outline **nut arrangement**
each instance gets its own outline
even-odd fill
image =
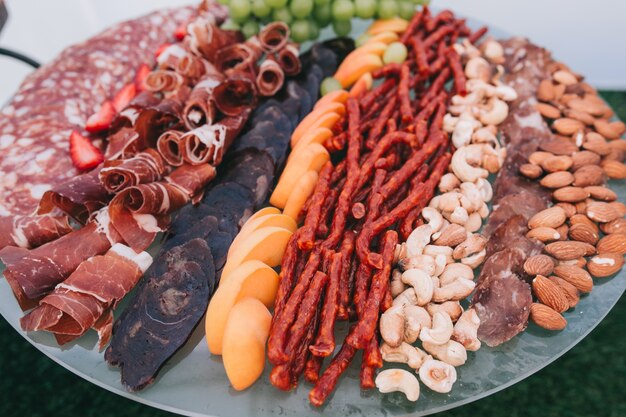
[[[417,372],[422,383],[435,392],[444,393],[450,392],[457,378],[455,367],[463,365],[467,359],[467,351],[476,351],[482,346],[476,334],[481,321],[473,308],[464,310],[460,302],[469,296],[475,288],[474,271],[485,260],[487,240],[478,233],[489,212],[488,203],[494,194],[487,176],[498,172],[506,155],[497,138],[498,126],[509,115],[507,102],[516,99],[515,91],[499,82],[500,71],[493,71],[502,59],[502,46],[489,38],[478,48],[468,42],[454,45],[456,50],[463,60],[468,92],[466,96],[453,95],[444,120],[444,129],[450,134],[456,150],[451,159],[450,172],[443,175],[438,186],[439,192],[421,212],[422,224],[413,230],[405,242],[397,245],[390,286],[393,304],[380,318],[379,329],[383,341],[380,348],[383,360],[390,363],[402,363]],[[381,392],[401,391],[411,401],[417,401],[420,392],[418,379],[414,374],[402,369],[388,369],[377,375],[376,384]]]
[[[531,320],[541,327],[551,330],[561,330],[568,324],[561,313],[575,307],[581,295],[593,291],[593,278],[611,277],[623,267],[626,250],[626,206],[617,199],[617,195],[607,184],[608,180],[626,179],[626,140],[621,139],[626,127],[621,121],[610,121],[614,113],[598,96],[596,91],[562,63],[553,62],[551,78],[543,80],[539,87],[537,109],[549,124],[556,137],[528,157],[528,162],[520,167],[520,174],[537,181],[552,192],[553,206],[536,214],[528,222],[528,236],[545,243],[544,254],[529,257],[524,265],[525,272],[533,278],[532,289],[537,302],[531,308]]]

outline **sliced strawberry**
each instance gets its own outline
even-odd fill
[[[79,133],[73,130],[70,136],[70,156],[75,167],[80,170],[89,170],[99,165],[104,159],[102,152],[92,144],[90,140]]]
[[[138,92],[144,91],[144,82],[146,78],[151,71],[151,70],[150,66],[144,63],[138,69],[134,79],[134,83],[137,91]]]
[[[164,43],[159,47],[155,53],[155,58],[158,58],[164,51],[166,49],[172,45],[169,43]]]
[[[185,23],[183,23],[175,30],[174,35],[175,39],[179,41],[181,41],[184,39],[187,34],[187,24]]]
[[[109,128],[111,124],[117,113],[114,105],[110,101],[106,101],[100,108],[97,113],[94,114],[88,118],[85,128],[88,132],[95,133],[103,131]]]
[[[120,90],[115,96],[112,101],[113,105],[115,109],[118,113],[128,106],[132,99],[136,96],[137,92],[136,87],[134,83],[129,83]]]

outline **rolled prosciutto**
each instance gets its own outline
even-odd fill
[[[244,72],[238,72],[236,73],[231,73],[225,81],[216,86],[213,93],[216,107],[224,114],[228,116],[235,116],[240,115],[245,109],[250,109],[256,105],[257,99],[257,93],[254,79]]]
[[[189,47],[192,51],[208,60],[210,62],[215,62],[217,53],[221,49],[228,46],[243,41],[241,35],[238,31],[222,30],[216,24],[214,19],[210,16],[201,16],[197,18],[187,26],[187,40]]]
[[[186,82],[185,77],[172,70],[156,70],[149,73],[144,82],[145,88],[149,91],[163,94],[166,96],[176,93]]]
[[[56,209],[59,209],[82,224],[85,224],[93,213],[106,205],[111,198],[109,193],[100,181],[99,176],[102,168],[98,167],[90,172],[77,176],[45,192],[39,204],[38,214],[46,214],[50,213]]]
[[[301,63],[299,57],[299,52],[298,48],[295,44],[291,43],[287,43],[277,54],[277,61],[287,76],[295,75],[299,73],[301,69]]]
[[[152,257],[146,252],[137,253],[127,246],[118,243],[103,255],[95,256],[81,263],[71,275],[40,301],[38,306],[19,320],[23,331],[48,331],[53,333],[61,346],[81,336],[91,328],[97,330],[99,338],[98,347],[102,350],[108,343],[112,335],[113,310],[121,299],[135,286],[139,279],[152,263]]]
[[[181,139],[184,134],[184,132],[176,130],[171,130],[163,133],[157,141],[157,148],[161,156],[169,165],[176,166],[181,166],[183,163],[183,159],[181,147]]]
[[[231,45],[220,50],[217,55],[215,64],[219,71],[228,75],[240,72],[251,74],[255,74],[255,67],[258,55],[254,48],[249,45],[240,43]]]
[[[204,189],[216,176],[216,169],[212,165],[206,164],[201,165],[184,165],[172,172],[172,174],[166,179],[184,190],[191,197],[194,204],[202,198]]]
[[[273,53],[282,49],[287,43],[290,33],[288,25],[283,22],[276,21],[267,25],[259,32],[258,38],[260,45],[264,52],[269,53]]]
[[[216,112],[214,94],[214,89],[224,81],[224,76],[216,71],[204,76],[193,89],[185,105],[183,112],[183,120],[187,129],[193,129],[208,124],[213,124],[216,120]]]
[[[284,82],[285,76],[284,72],[279,64],[274,59],[267,58],[260,66],[256,81],[256,85],[261,96],[274,96],[282,87]]]
[[[148,149],[130,158],[122,161],[111,161],[104,164],[109,166],[106,166],[99,171],[99,178],[104,188],[110,193],[114,194],[126,188],[140,184],[154,182],[160,180],[166,171],[166,166],[158,151],[152,149]]]
[[[110,229],[107,210],[103,209],[83,228],[73,231],[53,241],[31,250],[15,247],[6,247],[0,251],[0,259],[6,266],[4,276],[11,287],[20,306],[24,310],[34,307],[39,299],[48,293],[58,284],[62,282],[84,261],[92,257],[106,252],[115,243],[121,240],[115,231]]]
[[[145,144],[143,140],[141,140],[140,135],[132,128],[128,127],[124,127],[109,137],[109,142],[104,155],[106,160],[111,160],[130,157],[145,148]]]
[[[15,246],[28,249],[39,246],[43,244],[54,240],[72,231],[72,229],[68,222],[68,217],[64,215],[55,215],[27,216],[15,215],[17,216],[0,217],[0,249],[9,246]]]

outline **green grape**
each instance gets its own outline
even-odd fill
[[[259,18],[263,18],[267,17],[271,15],[271,7],[267,4],[265,0],[253,0],[251,8],[253,14]]]
[[[310,29],[309,24],[307,20],[296,20],[290,25],[291,37],[295,42],[300,43],[304,42],[309,39],[310,33]]]
[[[266,0],[266,2],[270,7],[274,9],[278,9],[283,8],[287,6],[288,0]]]
[[[230,16],[234,21],[242,23],[249,17],[251,10],[251,5],[249,0],[231,0],[229,7],[230,12]]]
[[[293,18],[288,8],[284,7],[282,8],[276,9],[274,10],[272,15],[274,20],[277,21],[281,21],[286,23],[289,24],[293,21]]]
[[[291,0],[289,7],[291,12],[294,17],[300,19],[305,18],[309,16],[313,10],[313,0]]]
[[[218,0],[218,3],[223,5],[227,5],[229,4],[229,0]]]
[[[241,31],[244,35],[246,39],[251,37],[255,35],[259,32],[260,26],[259,28],[259,23],[255,20],[250,19],[245,23],[244,23],[241,29]]]
[[[366,33],[364,33],[358,37],[355,41],[355,46],[358,47],[359,47],[366,43],[371,37],[372,36]]]
[[[342,86],[339,81],[332,77],[326,77],[322,82],[320,88],[320,92],[322,96],[334,91],[341,90]]]
[[[354,4],[349,0],[335,0],[332,5],[332,11],[333,19],[337,21],[349,21],[354,15]]]
[[[313,15],[315,19],[321,27],[325,27],[331,21],[332,17],[331,4],[329,3],[325,5],[316,5],[313,12]]]
[[[356,16],[362,19],[368,19],[372,18],[376,14],[376,10],[377,6],[376,0],[355,0],[355,12]]]
[[[309,21],[308,19],[309,27],[309,39],[311,40],[315,40],[319,37],[320,33],[320,28],[318,24],[314,20],[310,19]]]
[[[332,0],[314,0],[314,4],[317,6],[319,6],[330,5],[331,1]]]
[[[381,0],[379,4],[378,11],[378,17],[382,19],[388,19],[397,16],[399,9],[397,2],[394,0]]]
[[[229,18],[221,25],[221,28],[225,30],[240,30],[241,26],[236,22]]]
[[[352,29],[350,20],[334,20],[332,26],[333,24],[333,29],[337,36],[341,37],[342,36],[346,36],[350,33]]]
[[[402,63],[406,60],[408,52],[406,47],[403,43],[399,42],[393,42],[388,46],[383,55],[383,61],[385,64],[394,63]]]
[[[416,10],[416,6],[410,1],[405,0],[401,0],[398,5],[399,9],[399,14],[403,19],[410,20],[413,16]]]

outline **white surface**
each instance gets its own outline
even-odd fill
[[[600,88],[626,89],[626,55],[623,48],[623,41],[626,37],[626,26],[622,21],[626,11],[626,3],[607,0],[584,1],[580,0],[536,0],[514,1],[479,0],[432,0],[435,7],[449,7],[459,14],[481,20],[505,29],[510,33],[524,35],[554,51],[556,57],[587,76],[590,83]],[[142,14],[157,8],[199,2],[199,0],[6,0],[10,16],[6,27],[0,36],[0,45],[21,51],[43,62],[50,60],[66,46],[89,37],[115,22]],[[30,70],[25,65],[0,58],[0,103],[5,102],[15,90],[20,81]]]

